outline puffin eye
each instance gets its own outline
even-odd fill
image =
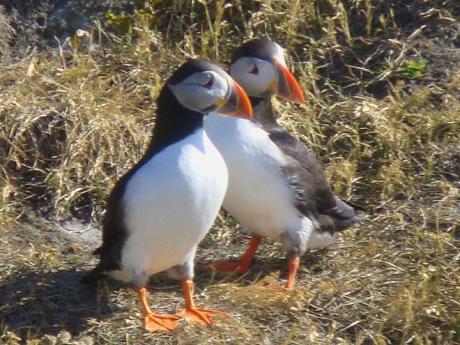
[[[203,83],[202,86],[208,89],[211,89],[213,85],[214,79],[214,78],[213,74],[209,74],[210,77],[209,78],[208,83],[207,81],[204,85]]]
[[[259,71],[256,64],[254,64],[254,65],[251,69],[250,71],[249,69],[249,73],[257,75],[259,72]]]

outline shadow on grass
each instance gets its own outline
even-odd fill
[[[98,293],[98,286],[82,284],[80,280],[88,272],[80,272],[70,269],[47,273],[28,271],[17,272],[4,283],[0,284],[0,323],[1,331],[9,330],[26,340],[29,336],[40,337],[46,334],[56,334],[63,330],[68,330],[72,335],[77,335],[89,327],[88,320],[93,318],[100,320],[109,317],[121,309],[110,302],[106,289]],[[275,271],[281,271],[283,277],[285,276],[286,266],[286,260],[271,258],[267,260],[257,259],[251,269],[240,284],[245,285],[254,280],[262,277]],[[167,290],[180,294],[180,287],[178,282],[169,278],[164,274],[159,274],[154,276],[149,285],[149,289],[154,295],[156,291]],[[212,273],[204,271],[197,264],[195,280],[198,288],[206,286],[210,282]],[[321,260],[320,256],[306,256],[302,262],[308,266],[315,265]],[[110,279],[100,281],[108,283],[109,291],[128,286]]]
[[[18,272],[5,283],[0,286],[0,323],[3,329],[11,330],[24,339],[29,335],[40,336],[47,334],[56,334],[62,330],[66,330],[73,334],[77,334],[87,327],[87,320],[91,318],[103,318],[111,312],[104,301],[98,301],[97,288],[81,284],[80,280],[85,273],[72,270],[61,270],[49,273]]]

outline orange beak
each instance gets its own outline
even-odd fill
[[[292,73],[283,65],[275,59],[274,64],[278,72],[278,78],[277,94],[289,100],[294,101],[302,104],[305,100],[304,95],[300,86],[298,82]]]
[[[231,92],[228,100],[216,111],[222,114],[245,119],[252,119],[253,111],[251,103],[247,95],[240,85],[235,81],[231,78]]]

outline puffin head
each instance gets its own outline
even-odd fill
[[[179,67],[169,79],[167,85],[177,101],[185,108],[201,113],[206,114],[212,111],[217,111],[218,113],[248,119],[252,119],[252,106],[245,92],[240,85],[236,82],[219,66],[207,60],[199,59],[190,59]]]
[[[287,68],[285,61],[283,48],[278,44],[266,39],[255,39],[245,43],[234,51],[230,68],[230,75],[242,86],[249,96],[254,97],[265,97],[277,94],[287,99],[301,103],[304,102],[304,95],[298,82],[291,72]]]

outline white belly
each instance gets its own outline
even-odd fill
[[[276,145],[269,139],[268,134],[250,121],[228,118],[222,118],[216,115],[209,115],[205,123],[205,129],[209,136],[224,158],[229,172],[229,183],[223,206],[228,211],[244,226],[248,228],[253,233],[279,241],[282,233],[288,231],[292,231],[300,226],[299,214],[294,204],[294,197],[291,187],[281,174],[280,168],[284,162],[283,154]]]
[[[129,234],[122,252],[122,265],[129,278],[132,271],[144,274],[148,276],[186,262],[191,259],[198,244],[209,230],[221,206],[227,186],[228,179],[226,165],[220,154],[201,130],[179,142],[166,148],[141,167],[131,178],[127,184],[123,200],[125,213],[124,217]]]

